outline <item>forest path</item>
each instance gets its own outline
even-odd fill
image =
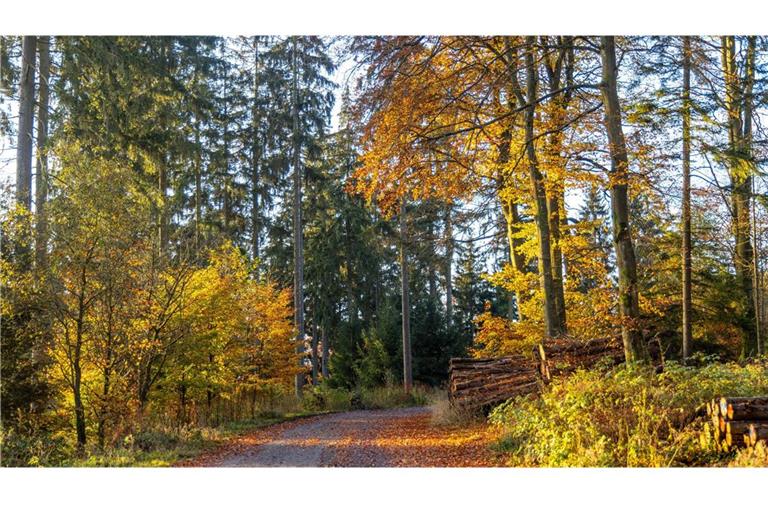
[[[485,425],[443,427],[432,425],[430,409],[423,406],[398,409],[355,411],[322,415],[298,420],[253,431],[236,439],[220,450],[187,462],[182,465],[217,467],[425,467],[488,466],[499,465],[489,445],[495,438]]]

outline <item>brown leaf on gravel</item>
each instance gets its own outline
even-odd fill
[[[496,439],[496,432],[484,424],[465,426],[437,426],[432,424],[430,411],[425,408],[411,408],[374,411],[354,411],[300,419],[256,430],[235,439],[214,451],[178,464],[178,466],[197,467],[224,466],[233,465],[251,467],[280,465],[297,466],[374,467],[487,467],[503,465],[500,459],[489,447]]]

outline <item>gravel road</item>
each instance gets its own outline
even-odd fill
[[[379,442],[384,436],[384,432],[391,423],[406,419],[420,419],[429,417],[429,409],[424,407],[370,411],[356,411],[324,415],[301,421],[297,425],[289,426],[267,441],[247,449],[227,455],[215,464],[221,467],[323,467],[327,466],[378,467],[394,466],[396,462],[389,457],[388,450]]]
[[[470,467],[504,465],[504,461],[490,448],[499,437],[486,423],[437,425],[433,422],[430,409],[426,407],[381,410],[365,410],[327,414],[293,420],[263,428],[255,429],[226,443],[215,450],[179,462],[176,466],[197,467]]]

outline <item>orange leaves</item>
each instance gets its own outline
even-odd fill
[[[185,320],[191,328],[185,345],[192,351],[185,358],[190,363],[206,370],[208,383],[228,387],[235,382],[252,384],[267,382],[288,382],[295,372],[291,298],[289,290],[280,290],[270,281],[258,281],[248,277],[245,261],[237,249],[228,243],[210,254],[210,265],[194,272],[186,296]]]
[[[355,174],[350,188],[361,194],[371,203],[377,203],[385,213],[392,213],[400,197],[408,195],[417,200],[428,198],[451,200],[468,197],[482,184],[475,163],[482,141],[471,129],[477,123],[474,93],[482,90],[482,77],[470,62],[462,63],[458,59],[466,57],[451,51],[436,51],[425,43],[410,45],[406,51],[395,49],[404,42],[396,38],[389,41],[390,48],[378,46],[373,65],[379,68],[379,80],[359,99],[360,107],[370,106],[370,115],[365,118],[361,143],[363,151],[360,160],[361,166]]]

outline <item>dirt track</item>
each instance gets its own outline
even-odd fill
[[[323,415],[290,422],[258,430],[237,439],[217,452],[183,464],[193,466],[244,467],[435,467],[460,466],[496,466],[494,454],[487,448],[493,437],[484,426],[456,428],[437,427],[430,424],[430,409],[422,407],[371,411],[356,411]]]

